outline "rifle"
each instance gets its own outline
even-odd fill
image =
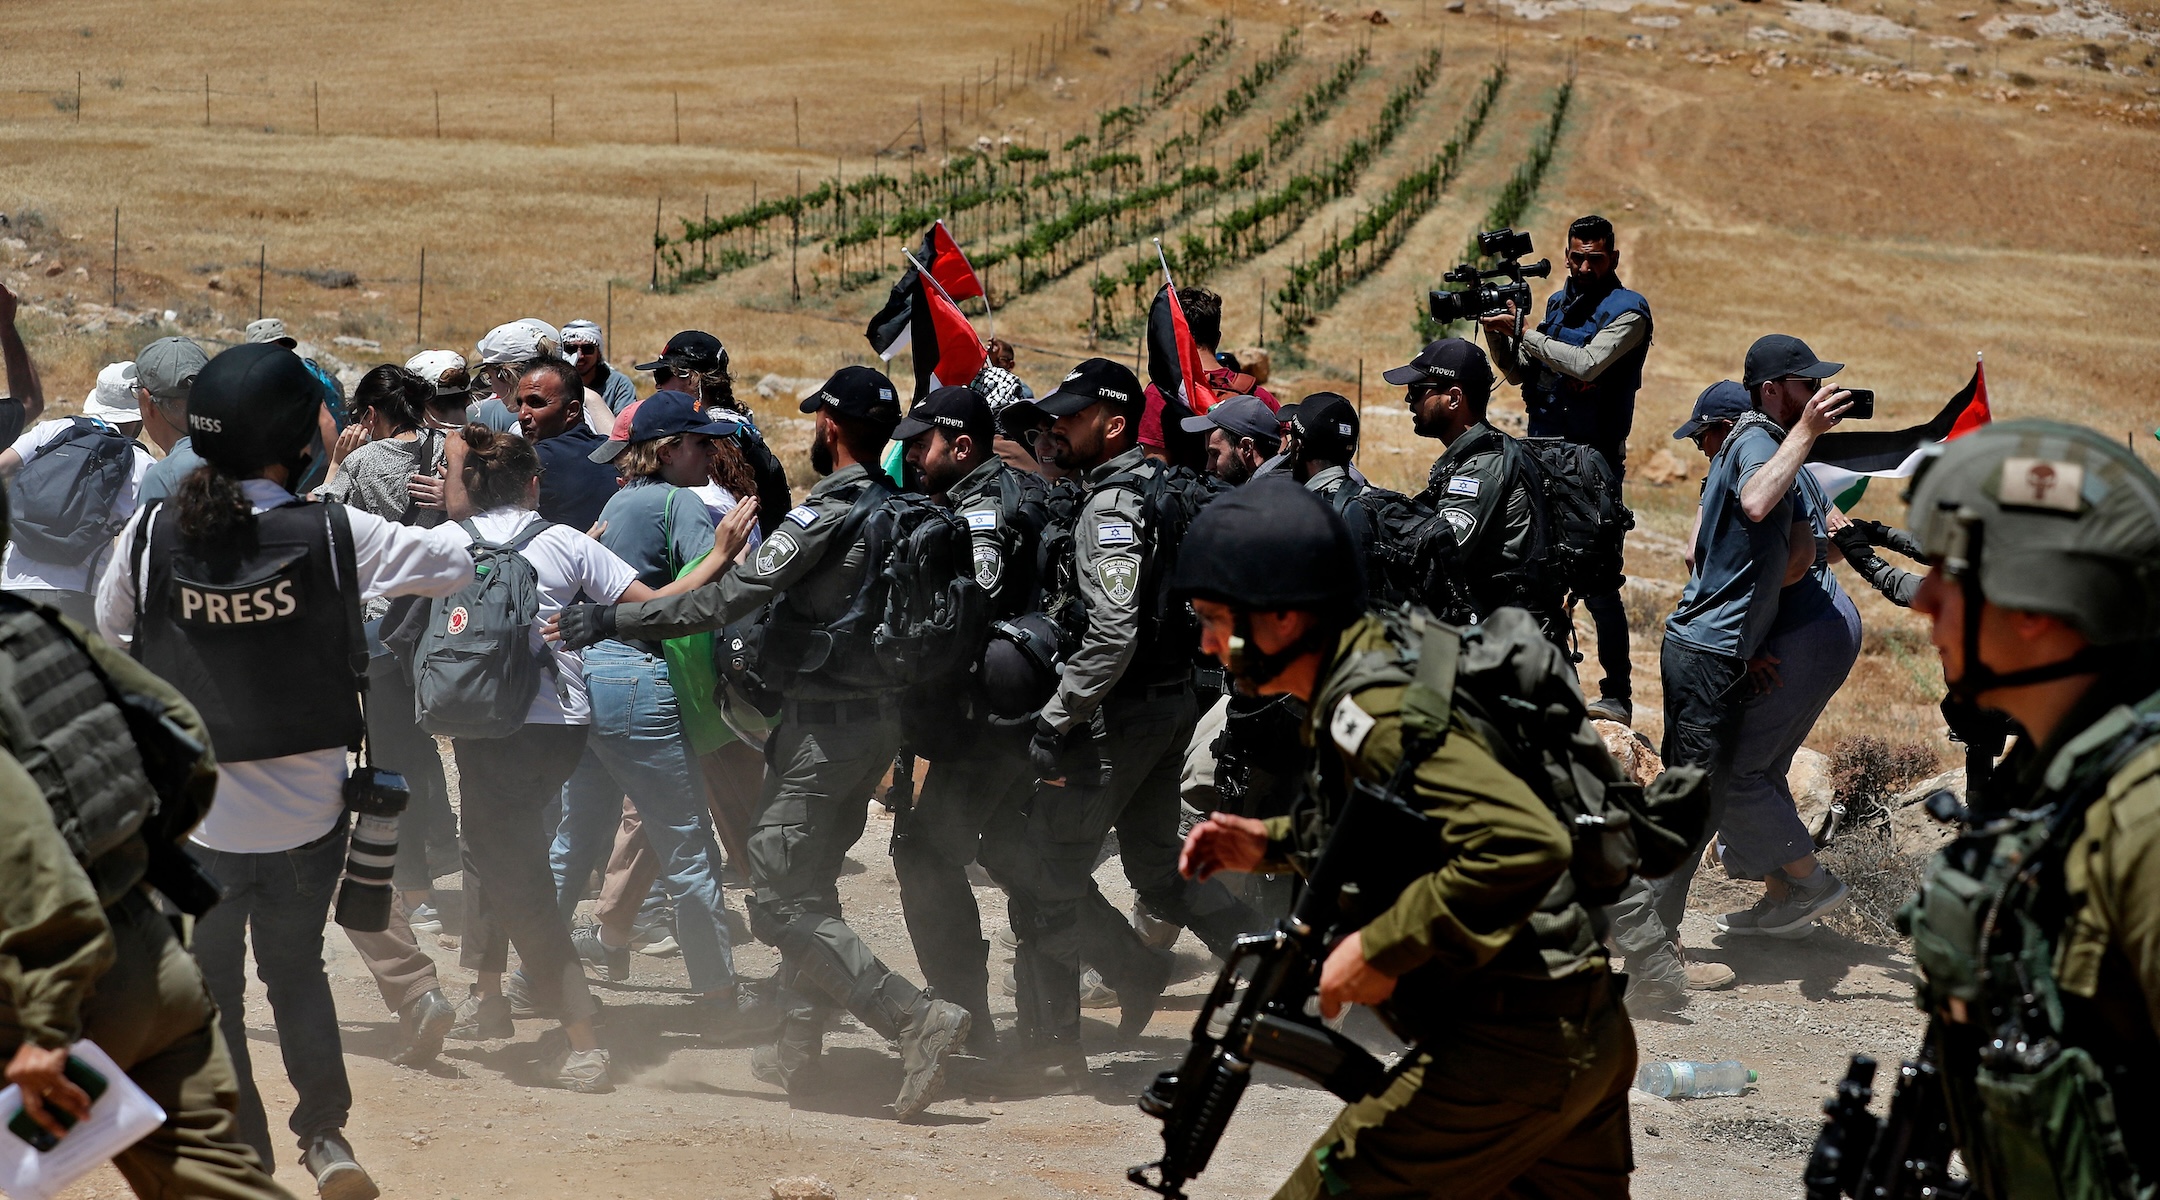
[[[1971,1183],[1949,1176],[1948,1165],[1953,1145],[1948,1123],[1947,1095],[1936,1059],[1935,1040],[1931,1035],[1917,1058],[1901,1063],[1887,1118],[1876,1118],[1869,1110],[1878,1063],[1867,1055],[1852,1055],[1847,1076],[1823,1107],[1827,1118],[1803,1177],[1807,1200],[1958,1200],[1971,1194]]]
[[[1278,921],[1273,931],[1240,937],[1197,1016],[1190,1050],[1178,1068],[1158,1074],[1139,1099],[1140,1110],[1163,1121],[1164,1154],[1160,1160],[1128,1169],[1128,1180],[1171,1200],[1186,1200],[1183,1185],[1204,1171],[1258,1063],[1278,1066],[1313,1081],[1350,1103],[1384,1087],[1387,1071],[1378,1059],[1343,1034],[1328,1028],[1312,1010],[1323,963],[1331,947],[1390,904],[1410,882],[1435,869],[1435,854],[1418,850],[1438,844],[1431,819],[1397,799],[1391,791],[1360,780],[1331,831],[1290,916]]]

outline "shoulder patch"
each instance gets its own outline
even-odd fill
[[[986,540],[975,542],[972,547],[973,573],[978,586],[987,592],[994,592],[1001,578],[1004,562],[1001,552],[994,542]]]
[[[1455,531],[1459,543],[1468,539],[1475,528],[1475,516],[1464,509],[1450,507],[1441,510],[1441,514]]]
[[[1359,753],[1363,743],[1376,724],[1376,719],[1357,705],[1352,697],[1345,696],[1335,707],[1330,719],[1330,736],[1346,754],[1355,755]]]
[[[1474,476],[1464,475],[1457,475],[1450,478],[1446,487],[1447,494],[1459,496],[1472,497],[1479,495],[1482,480]]]
[[[804,528],[811,526],[819,516],[817,510],[807,505],[794,507],[787,515],[787,519]]]
[[[1106,596],[1112,604],[1122,607],[1130,604],[1136,595],[1140,567],[1139,558],[1130,554],[1114,554],[1101,559],[1095,565],[1095,575]]]
[[[1132,545],[1136,540],[1133,524],[1127,520],[1106,520],[1100,522],[1097,527],[1097,536],[1098,544],[1105,547]]]
[[[976,509],[968,511],[965,515],[968,527],[971,532],[993,532],[998,526],[998,515],[994,509]]]
[[[798,552],[799,546],[787,530],[783,528],[775,531],[762,542],[753,559],[752,565],[758,575],[770,575],[784,567]]]

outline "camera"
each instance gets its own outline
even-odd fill
[[[403,775],[367,764],[356,770],[346,781],[343,799],[354,816],[345,874],[336,899],[335,920],[339,925],[356,932],[381,932],[387,929],[392,903],[392,880],[398,844],[400,818],[409,801],[409,789]]]
[[[1512,301],[1518,314],[1531,313],[1531,293],[1527,279],[1550,277],[1551,261],[1545,258],[1525,267],[1519,260],[1533,251],[1531,234],[1507,228],[1477,234],[1478,254],[1498,260],[1497,268],[1482,271],[1473,263],[1464,263],[1444,273],[1444,282],[1464,285],[1457,290],[1433,290],[1428,294],[1431,320],[1443,325],[1505,312]]]

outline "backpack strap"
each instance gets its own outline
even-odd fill
[[[363,765],[372,765],[371,748],[365,735],[366,700],[369,689],[369,651],[363,624],[363,609],[357,575],[356,549],[350,523],[350,515],[343,503],[324,504],[343,609],[346,617],[347,656],[355,690],[359,695],[363,718],[359,743],[348,747],[352,752],[363,754]]]
[[[1453,696],[1462,647],[1462,635],[1451,627],[1422,615],[1413,616],[1413,628],[1419,632],[1418,662],[1412,680],[1404,691],[1400,719],[1405,732],[1403,761],[1414,764],[1430,755],[1446,738],[1452,714]]]

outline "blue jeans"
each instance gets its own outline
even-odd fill
[[[684,735],[665,660],[619,641],[604,641],[583,654],[593,719],[583,758],[563,791],[563,812],[551,854],[558,900],[566,916],[573,912],[590,872],[607,859],[622,816],[621,798],[627,793],[640,815],[644,833],[661,864],[659,882],[676,904],[676,935],[693,991],[704,992],[730,987],[735,980],[718,871],[720,857],[698,774]]]
[[[1777,657],[1780,685],[1743,702],[1731,743],[1718,836],[1719,859],[1733,878],[1759,880],[1781,865],[1814,853],[1811,834],[1799,817],[1787,779],[1793,758],[1829,702],[1845,681],[1856,660],[1861,640],[1860,618],[1851,600],[1840,591],[1833,610],[1822,618],[1769,636],[1760,653]]]

